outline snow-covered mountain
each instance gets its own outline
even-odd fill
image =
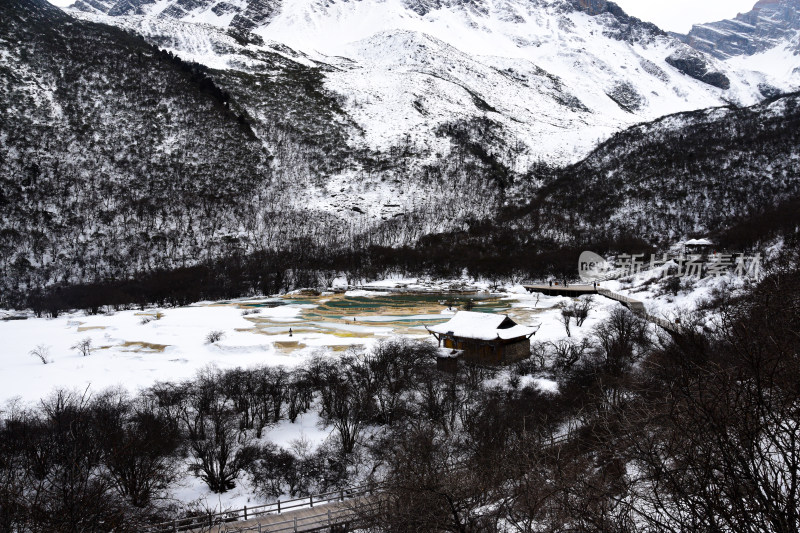
[[[673,191],[690,178],[694,192],[762,191],[763,205],[794,195],[795,138],[770,130],[748,137],[760,114],[713,125],[714,150],[697,173],[685,160],[705,137],[666,120],[658,127],[641,127],[669,113],[761,102],[765,94],[793,88],[792,77],[739,68],[732,62],[745,56],[716,59],[603,1],[557,0],[413,3],[396,0],[324,3],[307,0],[270,4],[192,0],[115,3],[85,0],[64,12],[42,0],[4,0],[0,5],[0,247],[0,295],[20,302],[53,286],[126,279],[237,258],[254,257],[256,290],[272,292],[306,281],[286,281],[285,253],[306,257],[310,248],[327,260],[333,253],[432,243],[448,253],[455,241],[476,228],[511,227],[516,211],[571,168],[585,169],[558,191],[561,203],[518,230],[545,247],[569,241],[562,226],[546,227],[535,220],[565,218],[568,228],[587,207],[579,193],[609,176],[642,194],[636,211],[645,214],[654,201],[662,211],[682,215],[691,211]],[[785,188],[762,186],[766,159],[777,155],[786,163]],[[751,164],[734,163],[737,186],[730,185],[730,169],[718,163],[744,143]],[[776,120],[776,129],[796,125],[795,105]],[[648,235],[667,235],[668,216],[659,214]],[[598,221],[614,206],[606,188],[601,190]],[[753,197],[748,192],[739,203],[726,201],[725,221]],[[627,172],[614,174],[625,151],[644,146],[627,159]],[[607,153],[594,148],[617,139],[625,140],[620,149]],[[693,218],[686,228],[711,228],[710,219]],[[648,142],[660,134],[678,140],[661,145]],[[669,160],[644,164],[654,154]],[[267,275],[263,264],[275,254]]]
[[[683,41],[696,49],[725,62],[730,68],[738,71],[757,70],[765,74],[766,80],[783,80],[795,85],[800,84],[800,0],[759,0],[751,11],[739,15],[733,19],[694,26],[687,36],[679,36]]]
[[[695,25],[684,40],[693,47],[721,59],[726,59],[736,56],[760,54],[777,47],[790,47],[796,53],[800,53],[797,38],[800,33],[800,0],[759,0],[751,11],[737,15],[734,19]]]
[[[292,59],[323,69],[325,87],[340,96],[343,109],[358,127],[350,137],[351,147],[385,151],[410,143],[433,155],[448,153],[447,140],[435,134],[442,126],[454,121],[488,117],[501,125],[495,151],[515,151],[511,167],[521,172],[533,162],[565,163],[579,160],[602,140],[627,127],[672,113],[733,103],[750,106],[776,90],[788,91],[800,86],[793,77],[741,69],[696,50],[650,24],[628,16],[614,4],[601,0],[376,0],[331,2],[326,0],[79,0],[70,10],[87,18],[126,27],[183,57],[219,70],[258,70],[258,51],[279,51]]]

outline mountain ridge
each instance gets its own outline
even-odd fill
[[[79,1],[72,12],[91,20],[121,26],[176,54],[219,70],[246,70],[253,47],[216,54],[213,43],[198,47],[199,41],[215,42],[215,34],[233,31],[263,39],[265,46],[288,53],[294,60],[309,61],[325,70],[323,85],[342,99],[345,113],[358,125],[360,132],[351,135],[352,147],[383,151],[406,142],[409,133],[436,153],[448,149],[435,141],[439,126],[462,118],[463,114],[477,118],[487,113],[502,125],[505,138],[498,151],[520,142],[526,149],[519,167],[541,160],[559,164],[575,161],[586,154],[600,140],[625,127],[666,114],[735,102],[751,106],[765,96],[760,87],[787,91],[793,86],[758,74],[731,69],[681,43],[653,25],[628,16],[614,2],[577,0],[483,0],[479,2],[412,2],[404,0],[329,3],[312,0],[291,3],[268,2],[271,16],[256,27],[238,28],[233,21],[254,3],[227,4],[225,17],[213,13],[223,5],[215,0],[151,2],[104,3],[99,10]],[[395,128],[388,127],[386,117],[402,118]],[[140,15],[109,16],[115,9]],[[561,95],[541,85],[556,84]],[[473,100],[488,103],[471,110]],[[184,12],[168,11],[172,5],[180,7]],[[190,26],[196,35],[183,37]],[[189,13],[183,7],[195,6]]]
[[[303,250],[354,250],[411,246],[431,236],[456,234],[482,224],[494,224],[506,208],[518,207],[549,185],[551,173],[587,161],[601,143],[623,132],[633,147],[657,129],[635,129],[671,113],[743,104],[737,95],[761,102],[763,96],[755,81],[667,36],[643,29],[636,39],[619,39],[619,20],[609,11],[592,17],[565,1],[540,3],[546,8],[516,11],[521,20],[500,20],[498,3],[491,3],[490,16],[441,9],[426,19],[409,15],[410,28],[369,29],[367,38],[342,37],[340,56],[298,49],[258,32],[144,15],[115,17],[53,8],[41,0],[13,0],[0,6],[0,89],[4,95],[0,128],[0,203],[7,207],[0,222],[0,272],[4,295],[18,295],[50,287],[128,278],[155,271],[170,271],[227,258]],[[728,90],[692,78],[665,60],[674,55],[700,58],[731,81]],[[477,55],[462,48],[481,48],[481,41],[459,47],[437,36],[447,24],[478,40],[496,38],[507,55]],[[333,4],[341,20],[369,14],[375,3]],[[560,194],[577,201],[581,183],[573,180]],[[765,202],[791,195],[789,185],[764,195]],[[724,169],[702,168],[708,188]],[[556,225],[536,237],[558,239],[566,230]],[[274,279],[285,279],[287,266],[276,259]],[[568,203],[552,213],[555,221],[575,207]],[[495,25],[494,30],[463,24],[471,19]],[[307,27],[330,23],[327,10]],[[594,169],[578,172],[591,187]],[[759,183],[759,176],[744,173],[743,183]],[[708,227],[708,219],[698,219],[685,227]],[[387,0],[386,6],[407,9],[402,2]],[[687,150],[673,143],[661,150]],[[519,9],[514,1],[499,7]]]
[[[734,19],[695,25],[687,35],[680,36],[683,41],[701,51],[723,60],[734,56],[751,55],[762,53],[793,39],[800,35],[800,0],[759,0],[749,12],[738,14]],[[800,55],[800,47],[796,47],[793,52]]]

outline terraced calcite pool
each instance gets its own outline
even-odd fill
[[[466,306],[472,306],[474,311],[492,313],[507,313],[517,320],[528,322],[534,313],[528,309],[511,308],[511,301],[501,295],[484,293],[360,293],[356,295],[346,293],[319,295],[293,295],[277,298],[231,302],[224,302],[223,305],[234,305],[246,312],[253,311],[253,315],[246,315],[245,319],[253,324],[253,328],[242,328],[237,331],[280,337],[274,344],[281,351],[290,352],[307,347],[301,339],[308,339],[309,335],[329,335],[342,340],[341,344],[332,344],[327,347],[337,351],[360,345],[357,340],[394,335],[405,335],[419,337],[428,336],[425,327],[447,321],[453,312]],[[287,308],[286,316],[269,312],[267,317],[255,313],[261,309]],[[290,328],[297,340],[286,340]],[[293,315],[288,311],[293,308],[300,311]]]

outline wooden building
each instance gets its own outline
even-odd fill
[[[683,247],[684,255],[689,256],[697,256],[706,257],[711,254],[714,248],[714,243],[707,239],[691,239],[683,243]]]
[[[452,350],[456,358],[462,358],[466,361],[484,364],[501,365],[514,363],[530,357],[530,339],[538,329],[519,325],[506,315],[462,311],[455,314],[449,322],[427,328],[430,333],[437,339],[440,347]]]

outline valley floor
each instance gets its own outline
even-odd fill
[[[351,350],[367,349],[384,339],[401,335],[418,339],[430,338],[424,327],[448,320],[455,310],[471,300],[476,310],[508,314],[520,324],[541,326],[533,341],[554,342],[567,338],[559,309],[571,299],[530,294],[521,286],[490,287],[470,280],[435,282],[416,279],[394,279],[371,284],[354,290],[318,294],[299,292],[277,297],[253,298],[222,302],[203,302],[180,308],[127,310],[92,316],[81,313],[66,314],[51,320],[1,311],[0,336],[5,340],[0,355],[0,409],[10,408],[15,402],[30,406],[61,388],[94,395],[109,388],[121,388],[133,393],[158,382],[187,380],[208,366],[224,369],[269,366],[298,367],[314,356],[336,357]],[[666,317],[693,306],[724,280],[706,280],[674,297],[658,294],[657,283],[642,277],[629,283],[605,282],[607,287],[645,301],[651,313]],[[235,490],[221,496],[210,493],[202,481],[186,473],[173,496],[183,502],[221,510],[267,503],[255,500],[246,480],[242,480]],[[323,426],[313,409],[293,423],[284,421],[268,430],[264,438],[281,446],[315,449],[330,436],[330,429]],[[619,303],[594,295],[593,309],[582,327],[571,326],[571,335],[576,341],[591,335],[593,327],[604,320]],[[552,376],[544,374],[527,378],[523,385],[558,394],[559,385]],[[493,380],[496,387],[507,387],[510,373],[502,372]],[[78,345],[88,340],[88,355],[83,356]],[[221,333],[219,341],[209,342],[211,332]],[[36,350],[47,360],[47,365],[30,352]]]

